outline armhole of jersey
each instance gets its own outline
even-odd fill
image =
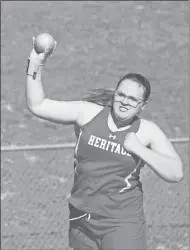
[[[102,115],[102,113],[106,112],[106,108],[109,108],[107,107],[103,107],[92,119],[81,126],[80,125],[81,128],[85,127],[89,127],[87,126],[91,124],[91,122],[92,122],[96,119],[101,115]]]
[[[135,133],[138,133],[140,129],[141,125],[141,118],[137,116],[136,118],[138,119],[134,122],[136,122],[135,127],[136,125],[135,131],[136,129]]]

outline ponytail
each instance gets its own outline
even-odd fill
[[[111,107],[112,105],[113,97],[114,93],[114,89],[108,88],[98,88],[96,89],[92,89],[89,93],[89,95],[81,99],[84,101],[92,102],[93,103],[103,106],[107,106]]]

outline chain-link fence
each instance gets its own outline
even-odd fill
[[[33,147],[31,151],[26,147],[20,150],[10,152],[2,151],[2,165],[1,174],[2,178],[1,193],[1,198],[2,224],[1,228],[2,236],[2,249],[13,250],[20,250],[24,249],[31,250],[35,249],[42,250],[51,249],[56,250],[60,249],[63,250],[67,249],[68,243],[68,214],[67,197],[69,196],[73,181],[73,150],[68,148],[64,149],[56,147],[54,149],[42,146],[37,148]],[[183,161],[184,167],[184,180],[176,184],[167,183],[158,177],[147,167],[142,170],[141,176],[144,192],[144,206],[147,222],[148,244],[149,249],[189,249],[188,236],[189,223],[188,216],[188,180],[187,176],[188,170],[188,140],[183,140],[174,144]]]

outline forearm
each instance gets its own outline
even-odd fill
[[[27,74],[26,87],[26,101],[29,108],[30,109],[32,109],[34,107],[39,105],[44,101],[45,97],[44,91],[43,89],[41,76],[42,72],[43,66],[40,66],[36,75],[36,76],[35,80],[32,76]],[[30,63],[32,63],[31,61]]]
[[[163,179],[169,182],[178,182],[182,179],[182,175],[183,176],[181,163],[179,162],[174,158],[170,156],[166,155],[160,154],[150,149],[143,146],[140,146],[137,151],[136,154],[149,165],[149,167]]]

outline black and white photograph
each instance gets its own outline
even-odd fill
[[[188,73],[189,25],[189,1],[1,1],[1,250],[185,250],[189,249],[189,117],[188,113],[189,83]]]

